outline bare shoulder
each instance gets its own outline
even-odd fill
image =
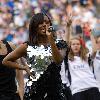
[[[25,44],[21,44],[15,48],[12,52],[7,55],[6,59],[11,59],[15,60],[20,58],[21,57],[26,55],[27,51],[27,47],[28,47],[27,43],[23,43]],[[12,42],[11,45],[12,47]]]
[[[20,44],[14,51],[18,53],[22,53],[23,54],[24,52],[24,55],[27,51],[27,47],[28,47],[27,43],[23,43],[25,44]]]
[[[11,42],[8,42],[11,47],[13,50],[17,48],[17,47],[21,47],[25,49],[26,48],[27,50],[27,45],[28,47],[27,43],[22,44],[18,45],[18,46]]]

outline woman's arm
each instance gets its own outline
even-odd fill
[[[24,77],[23,70],[16,70],[16,78],[18,83],[18,87],[17,92],[19,95],[21,100],[23,100],[24,92]],[[27,66],[27,62],[25,58],[23,57],[22,57],[16,61],[18,62],[16,63],[20,63],[22,65]]]
[[[21,65],[17,63],[16,64],[16,60],[20,58],[26,54],[27,50],[27,44],[21,44],[20,46],[15,49],[15,50],[10,53],[3,59],[2,63],[6,66],[12,68],[18,69],[25,70],[25,67],[21,67]]]
[[[62,59],[62,57],[56,45],[52,35],[48,35],[48,39],[51,46],[52,54],[52,55],[54,62],[58,64],[61,63]]]
[[[23,100],[24,92],[24,79],[23,70],[16,70],[16,79],[18,83],[18,87],[17,92],[19,95],[21,100]]]
[[[56,64],[62,63],[60,62],[64,59],[63,58],[60,53],[57,47],[53,38],[52,33],[47,31],[46,33],[50,44],[51,46],[52,54],[54,62],[58,63]],[[66,35],[66,42],[70,42],[69,41],[71,37],[71,28],[72,20],[72,16],[70,14],[70,18],[69,16],[67,23],[68,33]]]
[[[17,62],[17,59],[21,58],[22,59],[21,57],[25,56],[27,52],[27,44],[25,43],[26,44],[22,44],[13,51],[6,56],[3,60],[2,63],[6,66],[12,68],[18,69],[21,70],[25,70],[33,79],[34,77],[30,72],[29,66],[26,64],[21,64]],[[15,48],[13,45],[12,48]],[[12,45],[11,43],[10,45]]]
[[[91,30],[90,38],[92,43],[92,53],[94,54],[97,50],[97,46],[95,38],[93,34],[93,32],[95,31]]]
[[[62,57],[56,45],[53,37],[52,32],[48,32],[48,27],[47,25],[47,29],[46,33],[48,40],[50,44],[52,53],[53,61],[58,64],[61,63],[62,59]]]
[[[72,15],[68,16],[68,18],[66,22],[67,25],[66,26],[65,36],[66,38],[65,39],[68,44],[69,42],[72,37],[72,30],[71,32],[72,24],[72,16],[70,16]]]

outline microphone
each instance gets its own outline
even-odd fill
[[[48,32],[55,32],[55,30],[53,26],[51,26],[48,28]]]

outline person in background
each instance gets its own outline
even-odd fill
[[[22,70],[18,70],[11,68],[7,67],[4,65],[2,63],[3,60],[6,56],[7,55],[15,49],[16,47],[12,42],[8,42],[3,40],[0,40],[0,100],[23,100],[24,92],[24,81],[23,72]],[[16,82],[16,80],[18,84],[18,88]],[[21,60],[19,59],[18,63],[20,63],[19,61]]]
[[[99,84],[99,90],[100,88],[100,35],[98,35],[95,39],[95,34],[94,36],[95,31],[93,30],[91,30],[91,35],[90,36],[92,44],[92,49],[93,61],[93,65],[94,73],[95,77]]]
[[[72,94],[72,100],[100,100],[99,88],[98,83],[95,78],[93,73],[90,68],[90,66],[88,62],[87,51],[85,47],[81,44],[80,37],[74,36],[72,36],[70,29],[68,35],[72,37],[69,37],[70,49],[68,56],[68,63],[71,80],[70,83],[71,85],[70,86]]]
[[[67,58],[66,60],[65,57],[68,56],[68,53],[70,49],[67,43],[65,43],[67,42],[63,40],[59,40],[56,45],[57,45],[58,49],[64,60],[63,61],[61,65],[61,68],[60,73],[63,86],[63,92],[67,99],[67,100],[71,100],[72,96],[70,88],[70,84],[68,76],[68,66],[66,62],[67,62]]]

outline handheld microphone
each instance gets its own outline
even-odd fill
[[[55,32],[55,30],[53,26],[51,26],[48,28],[48,32]]]

